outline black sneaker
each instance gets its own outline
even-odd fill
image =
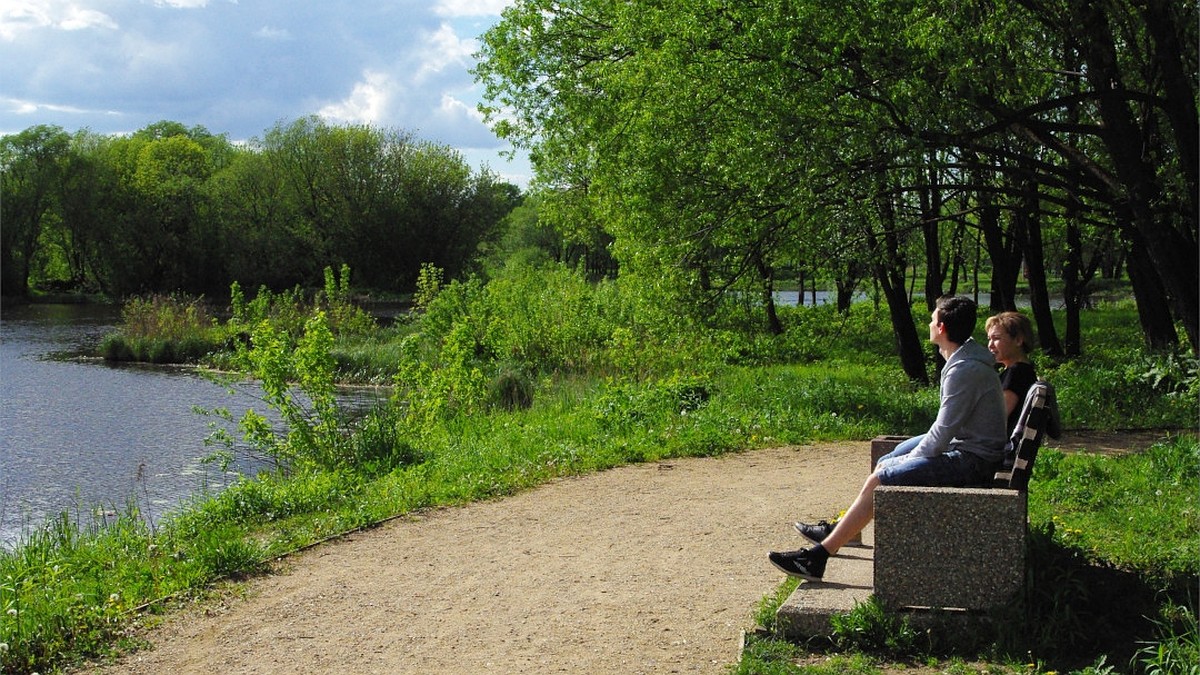
[[[818,561],[810,557],[808,548],[789,552],[770,552],[768,557],[771,563],[790,576],[815,581],[822,580],[826,560]]]
[[[814,544],[820,544],[826,539],[833,530],[835,526],[824,519],[815,524],[810,524],[802,522],[795,522],[793,525],[796,531]]]

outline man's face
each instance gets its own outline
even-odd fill
[[[929,342],[938,342],[939,328],[941,324],[939,320],[939,310],[935,308],[931,314],[931,321],[929,325]]]

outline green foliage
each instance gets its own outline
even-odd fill
[[[16,674],[50,670],[81,655],[108,653],[117,641],[136,606],[196,585],[197,576],[204,573],[182,557],[172,558],[133,508],[128,512],[84,530],[63,515],[50,521],[44,528],[29,534],[18,550],[0,550],[0,645],[0,671]],[[201,546],[190,549],[195,555],[206,555]]]
[[[427,311],[442,288],[444,281],[444,270],[429,263],[423,263],[419,271],[413,300],[414,308],[420,311]]]
[[[206,579],[220,579],[252,574],[262,569],[265,556],[262,548],[253,540],[242,536],[242,532],[236,525],[224,523],[215,528],[198,530],[191,533],[186,545],[180,547],[179,553],[187,557],[191,563],[199,569],[199,574]]]
[[[755,625],[759,626],[772,633],[776,632],[777,624],[777,614],[779,609],[800,584],[800,579],[788,576],[773,593],[763,598],[759,603],[754,614]]]
[[[793,643],[768,637],[749,635],[740,660],[727,671],[732,675],[876,675],[887,671],[874,663],[870,657],[860,653],[828,656],[817,663],[803,663],[811,660],[803,647]]]
[[[321,287],[323,269],[341,260],[351,265],[367,286],[394,292],[410,291],[421,261],[431,261],[457,274],[480,246],[495,238],[497,225],[518,200],[519,191],[486,171],[474,172],[452,148],[418,140],[403,132],[359,126],[334,127],[312,117],[268,130],[262,139],[234,146],[225,136],[171,122],[156,123],[128,136],[100,136],[84,130],[73,136],[56,127],[39,125],[17,134],[0,136],[2,231],[0,261],[6,295],[25,295],[32,282],[63,289],[104,292],[114,297],[175,290],[198,294],[221,292],[233,278],[252,287]]]
[[[374,320],[364,309],[354,303],[351,295],[350,278],[350,266],[344,262],[336,275],[331,266],[324,269],[324,296],[318,304],[323,307],[328,316],[330,329],[335,335],[350,336],[362,336],[371,334],[378,328]]]
[[[975,252],[977,272],[988,272],[983,248],[997,267],[1019,245],[1032,271],[1060,268],[1071,275],[1129,244],[1117,233],[1130,227],[1141,234],[1164,291],[1142,286],[1143,308],[1169,321],[1164,301],[1173,297],[1193,351],[1197,347],[1194,189],[1188,192],[1188,134],[1148,142],[1155,150],[1139,152],[1105,141],[1102,131],[1115,124],[1142,138],[1154,138],[1153,129],[1194,123],[1194,86],[1172,86],[1154,74],[1195,70],[1196,6],[1176,3],[1153,13],[1132,2],[1057,4],[872,3],[851,12],[828,0],[721,7],[677,0],[633,6],[599,0],[520,0],[483,36],[476,74],[485,87],[485,112],[498,134],[537,157],[538,183],[545,185],[543,213],[566,233],[599,227],[613,237],[611,249],[626,273],[665,278],[692,312],[703,312],[730,292],[752,299],[768,294],[784,269],[802,267],[846,285],[873,273],[896,305],[912,295],[909,273],[914,266],[947,275]],[[1062,172],[1084,179],[1085,166],[1119,167],[1120,177],[1086,198],[1064,192]],[[1112,80],[1160,105],[1140,117],[1119,106],[1082,106],[1076,102],[1103,100]],[[1028,134],[1047,117],[1077,122],[1077,126]],[[1061,197],[1073,199],[1070,219],[1044,205]],[[1116,214],[1111,204],[1129,199],[1136,216]],[[969,171],[954,163],[967,156],[978,160]],[[1008,215],[1022,208],[1031,216],[1027,224]],[[1023,187],[1042,197],[1022,204]],[[973,252],[965,231],[981,234]],[[1060,261],[1063,249],[1086,259]],[[1016,185],[1012,171],[1027,168]],[[1058,245],[1077,235],[1080,245]],[[1087,77],[1063,77],[1064,68]],[[1068,43],[1091,47],[1063,51]]]
[[[1196,427],[1196,401],[1200,399],[1200,383],[1197,379],[1197,363],[1194,357],[1172,352],[1160,352],[1147,349],[1138,324],[1136,308],[1129,300],[1102,305],[1081,315],[1082,338],[1087,347],[1085,353],[1075,359],[1055,361],[1036,351],[1033,356],[1040,376],[1054,383],[1064,424],[1068,428],[1095,429],[1191,429]]]
[[[1118,660],[1132,658],[1139,644],[1144,645],[1138,653],[1145,657],[1187,649],[1186,615],[1169,630],[1146,619],[1197,595],[1196,580],[1200,575],[1200,518],[1195,487],[1200,483],[1200,460],[1197,440],[1190,435],[1161,441],[1143,452],[1113,456],[1045,451],[1039,457],[1029,494],[1030,527],[1027,589],[1018,616],[1007,617],[1010,634],[1001,637],[1008,650],[1069,658],[1075,655],[1105,653]]]
[[[703,378],[674,376],[665,380],[645,383],[633,383],[607,388],[595,401],[596,417],[604,427],[617,427],[633,424],[643,424],[658,418],[664,414],[685,416],[703,407],[711,396],[709,384]]]
[[[534,384],[529,374],[519,367],[508,365],[501,365],[500,370],[489,384],[488,399],[492,405],[508,411],[530,408],[533,404]]]
[[[287,429],[286,434],[277,434],[264,415],[248,410],[239,422],[247,439],[255,448],[289,466],[316,466],[331,469],[346,466],[351,462],[350,445],[334,393],[334,363],[331,353],[333,338],[324,313],[319,311],[306,322],[302,336],[296,342],[265,320],[255,327],[246,356],[251,366],[251,372],[263,389],[265,402],[282,417]]]
[[[224,340],[225,332],[211,315],[203,299],[178,296],[155,295],[148,297],[136,297],[127,301],[122,308],[122,320],[118,331],[107,335],[103,338],[99,348],[100,355],[110,361],[139,361],[153,363],[199,362],[219,348]]]
[[[838,312],[833,304],[785,308],[781,313],[787,332],[782,336],[779,360],[796,361],[841,360],[866,363],[877,362],[882,355],[892,355],[896,351],[894,331],[887,311],[867,302],[853,304],[848,312]]]
[[[174,518],[172,531],[181,541],[189,541],[205,532],[218,530],[223,524],[256,525],[289,519],[329,509],[336,509],[363,497],[363,484],[353,473],[332,471],[328,472],[297,472],[290,476],[276,473],[264,474],[254,479],[243,479],[189,511]]]
[[[832,638],[838,649],[862,651],[894,658],[902,658],[915,655],[921,647],[921,633],[914,629],[905,618],[885,611],[876,598],[872,597],[865,602],[857,603],[849,613],[831,615]]]
[[[1064,424],[1069,428],[1117,429],[1128,428],[1189,428],[1194,426],[1196,396],[1163,386],[1183,374],[1177,370],[1166,376],[1158,367],[1166,365],[1152,357],[1140,356],[1142,350],[1136,348],[1124,359],[1084,357],[1038,372],[1055,384]],[[1196,388],[1194,379],[1184,390]]]
[[[1139,649],[1134,662],[1146,675],[1195,675],[1200,672],[1200,631],[1194,599],[1188,598],[1192,605],[1168,603],[1161,608],[1159,617],[1155,620],[1156,632],[1155,639]]]
[[[847,316],[822,307],[788,310],[788,331],[774,338],[759,335],[734,308],[713,318],[717,332],[689,319],[671,325],[662,289],[629,287],[620,280],[591,284],[572,271],[513,266],[487,284],[478,278],[444,284],[413,322],[367,335],[335,336],[324,302],[349,294],[348,271],[333,276],[316,304],[299,292],[260,292],[252,301],[231,288],[231,320],[242,362],[254,372],[283,427],[253,414],[242,419],[250,445],[288,468],[245,478],[217,495],[207,495],[150,531],[136,517],[110,527],[50,537],[47,547],[0,557],[0,605],[61,632],[35,633],[31,623],[10,624],[6,669],[18,672],[105,650],[135,605],[261,569],[261,562],[332,535],[411,510],[508,494],[560,477],[636,462],[829,439],[865,439],[881,433],[915,433],[927,428],[937,408],[937,390],[908,383],[891,359],[887,318],[869,306],[855,306]],[[996,654],[1032,654],[1038,661],[1094,663],[1097,641],[1160,663],[1180,663],[1189,653],[1187,616],[1175,613],[1169,628],[1140,618],[1159,616],[1160,595],[1179,606],[1199,569],[1195,491],[1200,467],[1195,440],[1185,435],[1128,457],[1100,457],[1043,450],[1030,491],[1032,591],[1008,618],[1014,635],[997,637]],[[397,365],[397,389],[391,403],[354,420],[339,412],[331,395],[347,345]],[[745,658],[738,672],[873,672],[876,668],[862,655],[836,656],[821,666],[796,666],[797,648],[752,637],[747,654],[761,654],[768,666]],[[845,642],[900,655],[930,649],[901,627],[882,630],[893,620],[865,607],[844,620]],[[1066,377],[1051,377],[1071,402],[1090,368],[1107,372],[1139,335],[1120,331],[1105,348]],[[1146,390],[1143,410],[1159,410],[1174,398],[1162,388]],[[1102,310],[1085,316],[1103,331],[1108,315]],[[36,576],[56,564],[71,574]],[[765,625],[774,613],[764,604],[757,616]],[[1130,604],[1112,608],[1112,589]],[[121,613],[106,604],[117,593]],[[69,600],[82,592],[85,610]]]

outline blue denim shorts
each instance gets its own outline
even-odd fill
[[[927,434],[921,434],[909,438],[897,444],[892,451],[880,457],[877,463],[877,468],[883,466],[885,463],[893,461],[903,457],[912,451]]]
[[[990,484],[1000,463],[985,460],[975,455],[957,450],[953,450],[933,457],[897,457],[886,462],[881,459],[876,471],[882,485],[905,486],[952,487],[960,487]]]

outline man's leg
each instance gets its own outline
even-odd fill
[[[919,445],[920,441],[924,438],[925,434],[921,434],[909,438],[901,442],[891,451],[882,456],[877,460],[876,469],[885,461],[890,462],[904,457]]]
[[[880,479],[877,474],[873,473],[867,479],[855,500],[846,512],[839,520],[833,530],[821,543],[821,547],[831,554],[835,554],[843,546],[857,535],[873,519],[873,493],[880,484]]]
[[[831,523],[833,528],[848,516],[849,512],[828,520],[822,520],[817,523],[797,522],[793,523],[793,527],[802,535],[814,543],[822,543],[832,534]],[[879,458],[874,468],[876,470],[908,459],[907,455],[918,446],[925,434],[920,434],[900,442],[893,450]],[[861,543],[856,531],[847,541],[855,541]],[[870,520],[869,516],[867,521],[858,527],[859,532]]]

